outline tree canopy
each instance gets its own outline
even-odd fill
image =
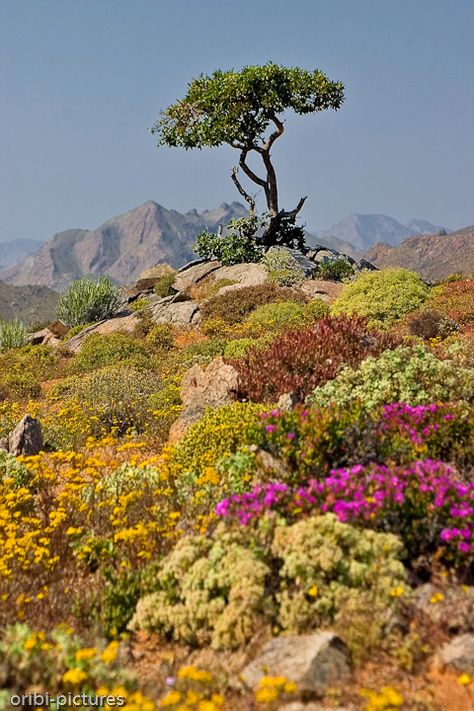
[[[328,109],[338,109],[344,100],[343,83],[329,80],[324,73],[317,69],[309,71],[296,67],[284,67],[271,62],[261,66],[246,66],[240,72],[216,70],[211,76],[202,75],[190,82],[186,96],[164,110],[151,131],[159,136],[158,144],[188,149],[218,146],[225,143],[240,151],[239,166],[232,169],[232,178],[239,191],[249,204],[252,214],[255,207],[255,198],[247,192],[238,179],[237,175],[239,167],[252,182],[264,189],[270,222],[266,234],[266,244],[275,243],[278,232],[285,221],[293,220],[304,204],[306,198],[302,198],[295,209],[287,212],[279,209],[276,174],[271,159],[270,151],[274,143],[284,133],[284,122],[281,116],[288,108],[301,115],[314,113]],[[261,156],[265,171],[265,177],[260,177],[248,166],[247,157],[252,150]]]

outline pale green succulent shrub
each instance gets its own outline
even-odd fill
[[[269,277],[272,282],[283,287],[290,287],[301,283],[305,277],[305,273],[303,269],[289,251],[284,248],[274,246],[267,250],[263,258],[263,263],[267,268],[269,273]]]
[[[254,540],[255,531],[249,532],[244,528],[229,530],[223,525],[218,526],[212,538],[201,535],[182,539],[160,565],[156,580],[157,591],[140,598],[130,629],[157,632],[191,644],[202,645],[210,644],[215,649],[235,648],[249,640],[262,625],[277,625],[285,632],[299,632],[338,622],[347,607],[376,611],[382,615],[377,625],[381,629],[394,600],[392,591],[406,582],[406,573],[399,559],[402,549],[401,541],[393,535],[363,530],[338,521],[334,514],[307,518],[291,526],[263,520]]]
[[[370,324],[389,326],[408,313],[420,307],[429,298],[429,290],[419,275],[406,269],[396,268],[391,268],[378,271],[363,272],[353,281],[345,286],[341,294],[331,307],[331,312],[336,315],[344,313],[349,314],[354,314],[367,317]]]
[[[307,402],[325,407],[330,403],[345,407],[360,400],[367,409],[372,409],[384,403],[405,402],[411,405],[425,404],[439,401],[474,400],[474,369],[461,367],[452,360],[440,360],[420,346],[413,348],[400,346],[393,350],[387,350],[377,357],[367,357],[356,370],[345,366],[336,378],[315,389],[307,398]]]
[[[27,333],[25,325],[17,319],[14,319],[8,322],[0,322],[0,352],[6,351],[15,348],[21,348],[27,343]]]
[[[109,277],[103,275],[95,282],[89,275],[73,282],[67,291],[59,298],[56,311],[57,318],[64,322],[68,326],[72,327],[99,321],[106,319],[113,315],[119,307],[122,300],[119,288],[114,285]]]

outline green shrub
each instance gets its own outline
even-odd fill
[[[232,340],[226,343],[223,355],[227,358],[231,359],[244,357],[251,349],[264,349],[268,344],[268,337],[263,336],[259,338],[251,338],[249,337]]]
[[[329,259],[320,263],[318,269],[318,274],[321,279],[340,281],[354,276],[354,271],[350,263],[345,258],[337,258]]]
[[[91,277],[84,277],[74,282],[64,294],[59,297],[56,314],[58,318],[70,327],[103,320],[112,316],[118,308],[122,300],[120,290],[113,285],[109,277],[101,275],[98,281],[94,281]]]
[[[79,324],[69,329],[65,335],[63,339],[66,343],[76,335],[80,333],[87,328],[91,326],[95,325],[96,322],[89,322],[91,323]]]
[[[109,334],[101,334],[93,333],[86,338],[81,349],[74,358],[70,365],[70,372],[75,373],[83,373],[88,372],[111,365],[127,364],[135,368],[149,369],[151,364],[151,353],[149,349],[129,334],[117,332]]]
[[[320,298],[315,298],[310,301],[304,306],[304,311],[308,321],[315,321],[320,319],[326,316],[330,313],[330,309],[328,305]]]
[[[442,401],[446,402],[465,399],[470,400],[474,399],[474,369],[460,367],[452,361],[440,360],[420,346],[413,348],[401,346],[393,350],[387,350],[376,357],[368,356],[357,369],[345,367],[336,378],[315,389],[308,398],[308,402],[323,406],[333,403],[342,407],[346,407],[359,400],[366,408],[371,409],[384,403],[403,402],[413,405]]]
[[[217,260],[226,266],[248,262],[260,262],[263,256],[263,248],[256,242],[256,233],[262,222],[258,217],[242,218],[231,220],[226,227],[228,233],[224,235],[219,235],[205,231],[198,235],[196,242],[193,248],[197,255],[208,260]]]
[[[27,332],[24,324],[17,319],[7,322],[0,322],[0,352],[8,351],[9,350],[23,347],[26,343],[27,339]]]
[[[300,284],[305,279],[305,273],[303,269],[292,255],[287,249],[280,247],[272,247],[264,254],[263,262],[269,272],[269,277],[271,281],[279,286],[286,287],[294,286]]]
[[[427,340],[438,338],[445,338],[460,329],[457,323],[445,315],[438,311],[425,309],[409,318],[408,323],[408,329],[410,334],[421,338]]]
[[[3,397],[13,398],[36,398],[41,392],[41,381],[56,377],[59,361],[56,354],[49,346],[40,345],[36,346],[28,345],[20,349],[13,349],[0,354],[0,392],[3,392]]]
[[[157,591],[141,598],[130,626],[134,630],[152,631],[189,643],[221,649],[235,648],[247,642],[263,624],[280,627],[285,632],[299,633],[330,624],[337,626],[340,620],[347,639],[347,613],[354,610],[367,612],[366,621],[376,625],[379,638],[396,601],[391,592],[406,581],[406,574],[399,559],[402,549],[402,543],[394,535],[362,530],[339,521],[332,513],[308,518],[291,526],[277,525],[272,533],[270,520],[250,535],[245,528],[230,531],[220,525],[212,537],[192,536],[182,539],[159,566],[155,582]]]
[[[332,305],[331,312],[337,315],[342,313],[359,315],[367,317],[370,323],[386,326],[390,325],[408,313],[420,307],[429,296],[429,290],[424,284],[419,275],[405,269],[394,268],[377,271],[366,272],[357,277],[355,281],[345,286],[340,296]]]
[[[133,312],[138,312],[150,306],[150,301],[144,297],[140,297],[134,301],[130,304],[130,307]]]
[[[236,402],[216,409],[209,409],[203,417],[189,428],[184,436],[177,444],[173,452],[173,463],[182,472],[189,472],[194,475],[203,472],[206,467],[214,465],[218,459],[234,452],[243,445],[252,443],[259,430],[259,414],[262,410],[261,406],[253,404]]]
[[[141,433],[153,420],[152,396],[158,392],[163,384],[161,378],[151,371],[141,370],[125,365],[110,366],[79,376],[70,376],[59,383],[50,391],[50,399],[71,400],[79,404],[84,411],[84,416],[93,426],[93,434],[98,436],[110,432],[124,434],[131,431]]]
[[[303,295],[289,288],[282,288],[270,283],[266,283],[261,285],[244,287],[217,295],[202,305],[201,312],[204,320],[219,319],[230,325],[241,322],[254,310],[260,306],[268,303],[280,301],[292,301],[298,303],[305,303],[306,299]]]
[[[154,323],[149,329],[145,337],[146,342],[155,348],[168,351],[173,348],[174,342],[173,327],[168,323],[158,324]]]
[[[162,275],[155,284],[154,289],[156,295],[162,298],[172,295],[176,291],[172,288],[175,278],[175,272],[173,272]]]
[[[246,323],[256,327],[260,330],[265,331],[279,331],[285,328],[297,327],[305,322],[305,307],[293,301],[282,301],[272,303],[264,304],[250,313],[246,320]]]

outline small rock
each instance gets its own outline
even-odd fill
[[[285,393],[281,395],[277,402],[277,409],[288,411],[292,410],[299,401],[297,394],[293,392],[289,393]]]
[[[55,346],[60,345],[61,341],[48,327],[29,335],[27,341],[32,345],[48,345]]]
[[[378,269],[373,263],[363,258],[359,260],[359,265],[360,269],[365,269],[373,271]]]
[[[188,267],[178,271],[173,284],[173,288],[177,291],[184,291],[196,284],[210,274],[215,271],[221,266],[220,262],[215,260],[213,261],[209,261],[193,263]]]
[[[233,401],[238,382],[238,373],[233,367],[225,363],[222,357],[216,357],[205,370],[198,364],[191,367],[184,375],[181,388],[181,399],[183,403],[183,409],[177,421],[173,424],[170,434],[170,440],[175,441],[182,436],[188,427],[199,419],[204,414],[207,407],[216,408]]]
[[[474,634],[465,633],[456,637],[449,643],[443,647],[440,654],[442,661],[445,665],[470,674],[474,673]]]
[[[319,279],[305,280],[298,288],[303,293],[310,299],[317,298],[321,298],[326,303],[331,303],[340,295],[343,289],[344,285],[340,282],[329,280]]]
[[[413,603],[418,610],[428,617],[431,622],[444,628],[452,634],[459,634],[465,632],[474,632],[474,586],[465,586],[457,585],[438,587],[429,582],[415,589],[413,595]],[[435,603],[431,602],[436,599]]]
[[[242,672],[242,679],[247,686],[254,689],[258,686],[260,679],[267,674],[283,676],[297,684],[298,691],[302,694],[312,694],[318,696],[323,696],[327,689],[335,684],[349,680],[351,673],[350,656],[346,646],[338,636],[331,632],[321,632],[317,634],[282,637],[275,638],[266,644],[258,658],[249,664]]]
[[[38,419],[32,417],[27,413],[20,421],[13,431],[10,433],[8,441],[8,451],[15,456],[33,456],[37,454],[41,451],[43,443],[41,425]]]

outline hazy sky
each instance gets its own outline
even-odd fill
[[[346,86],[346,100],[341,110],[303,118],[288,115],[286,135],[275,145],[273,153],[279,176],[283,208],[292,208],[301,195],[309,195],[302,217],[309,229],[325,228],[352,212],[380,212],[404,221],[415,216],[454,228],[474,223],[474,91],[474,0],[109,0],[0,0],[0,241],[24,237],[44,239],[59,230],[76,227],[94,228],[110,217],[151,199],[180,211],[209,208],[239,198],[228,175],[238,153],[227,147],[197,151],[157,148],[149,131],[160,110],[185,94],[188,81],[202,72],[273,62],[320,69]]]

